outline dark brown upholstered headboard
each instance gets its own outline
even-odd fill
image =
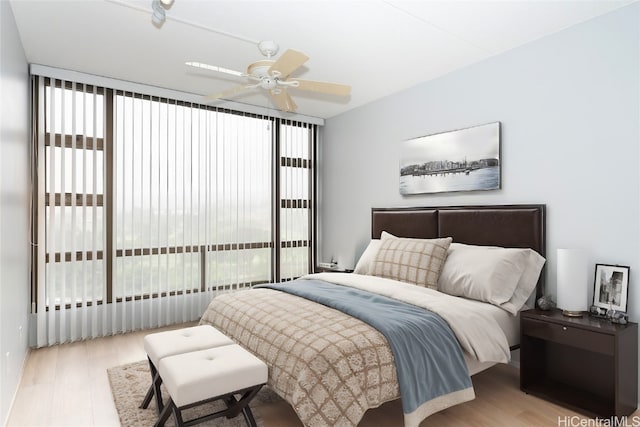
[[[452,237],[454,242],[478,245],[525,248],[530,248],[545,256],[545,205],[496,205],[492,206],[419,207],[413,208],[372,208],[372,238],[379,238],[383,230],[399,237],[428,238]],[[538,297],[543,294],[545,271],[543,270],[540,277],[536,293]]]

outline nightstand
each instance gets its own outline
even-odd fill
[[[620,417],[631,414],[637,408],[638,386],[638,323],[632,323],[625,325],[614,324],[605,319],[599,319],[588,316],[577,318],[564,317],[560,310],[544,311],[535,309],[521,312],[520,382],[521,390],[591,416],[606,418],[614,416]]]

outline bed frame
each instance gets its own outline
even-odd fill
[[[372,238],[379,238],[383,230],[399,237],[428,238],[452,237],[454,242],[469,244],[521,248],[530,248],[545,257],[545,205],[488,205],[484,206],[413,207],[409,208],[372,208]],[[543,269],[536,288],[536,299],[543,295],[545,279],[545,270]]]

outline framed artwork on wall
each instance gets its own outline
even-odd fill
[[[608,310],[614,310],[623,312],[627,312],[627,304],[629,277],[630,267],[626,266],[598,264],[596,264],[594,283],[594,298],[593,305],[600,308]]]
[[[400,158],[400,194],[405,195],[446,192],[486,190],[501,189],[501,122],[495,122],[473,127],[414,138],[402,142]]]

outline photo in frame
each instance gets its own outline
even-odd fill
[[[403,141],[400,150],[399,190],[402,195],[464,191],[495,190],[501,188],[501,165],[500,152],[501,126],[500,121],[467,128],[424,136]]]
[[[614,310],[623,312],[627,311],[628,288],[630,267],[626,266],[600,264],[596,264],[594,282],[594,288],[593,305],[608,310]]]

